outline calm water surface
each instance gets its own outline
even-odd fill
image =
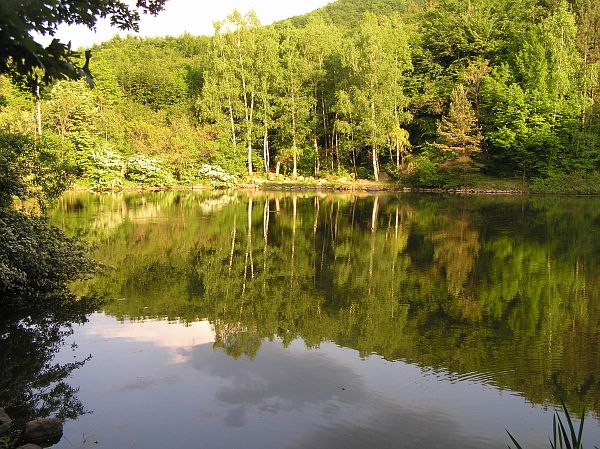
[[[573,412],[588,411],[585,436],[586,448],[600,443],[600,200],[584,199],[321,195],[286,193],[171,192],[151,194],[68,194],[51,213],[53,222],[95,245],[94,256],[111,266],[102,276],[75,287],[79,294],[93,294],[111,300],[66,338],[54,361],[63,364],[92,357],[67,379],[88,413],[67,422],[60,447],[255,449],[312,448],[501,448],[507,445],[506,427],[527,447],[546,448],[554,407],[562,398]]]

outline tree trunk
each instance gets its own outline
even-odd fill
[[[267,108],[267,104],[265,99],[263,97],[263,124],[264,128],[263,139],[263,160],[264,164],[265,172],[268,178],[270,167],[269,143],[268,138],[268,131]]]
[[[248,142],[247,153],[247,159],[248,171],[249,175],[252,175],[253,173],[252,162],[252,149],[251,142]]]
[[[373,143],[372,146],[372,160],[373,164],[374,176],[375,181],[379,181],[379,164],[378,160],[377,147],[375,143]]]
[[[376,134],[375,125],[376,127],[375,118],[375,104],[373,100],[371,103],[371,123],[372,129],[371,134],[372,154],[373,168],[375,181],[379,181],[379,167],[377,149],[376,138]]]
[[[296,115],[296,110],[295,93],[292,89],[291,99],[292,107],[291,115],[292,121],[292,142],[293,164],[293,178],[297,178],[297,149],[296,134],[297,130]]]
[[[253,175],[252,156],[252,128],[254,105],[254,92],[251,95],[251,100],[249,112],[247,118],[247,148],[248,152],[247,157],[248,169],[249,175]]]
[[[265,172],[268,176],[269,175],[270,165],[269,146],[268,137],[268,129],[266,123],[265,124],[264,128],[263,143],[263,155]]]
[[[297,177],[297,152],[296,147],[294,147],[293,152],[293,172],[292,177],[295,178]]]
[[[228,97],[228,105],[231,128],[232,136],[233,149],[233,153],[236,154],[237,150],[237,141],[235,128],[235,124],[232,105],[230,97]]]
[[[36,128],[37,133],[36,137],[40,138],[42,135],[42,130],[41,111],[40,90],[39,86],[39,82],[36,80],[35,90],[36,108],[36,116],[37,130]]]
[[[292,148],[293,164],[293,168],[292,177],[295,178],[297,177],[297,146],[295,136],[295,125],[294,128],[294,134]]]
[[[339,173],[341,170],[341,165],[339,151],[339,144],[338,135],[336,132],[334,135],[334,145],[336,158],[337,164],[337,169]]]
[[[320,163],[318,145],[317,138],[315,135],[314,139],[315,159],[315,173],[314,171],[315,176],[317,176],[320,170]]]

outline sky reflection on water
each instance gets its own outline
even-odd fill
[[[243,357],[236,360],[219,348],[213,348],[214,336],[207,321],[187,325],[162,321],[120,322],[103,314],[95,314],[87,325],[79,327],[71,338],[78,343],[77,355],[92,353],[94,358],[72,376],[72,383],[80,386],[80,398],[93,412],[65,425],[65,437],[59,447],[154,448],[176,447],[229,448],[419,448],[454,447],[459,448],[505,447],[507,427],[530,447],[544,447],[551,420],[551,413],[530,405],[518,395],[476,381],[456,382],[444,371],[425,370],[401,361],[389,362],[376,355],[362,359],[355,350],[342,348],[332,343],[324,343],[317,349],[307,349],[302,341],[295,340],[286,348],[278,341],[264,341],[254,359]],[[587,427],[587,441],[597,441],[600,434],[597,422]]]

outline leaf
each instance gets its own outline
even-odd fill
[[[516,448],[517,449],[523,449],[522,447],[513,436],[507,429],[505,429],[507,433],[511,439],[514,444]],[[510,449],[510,446],[509,447]]]

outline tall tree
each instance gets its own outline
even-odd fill
[[[237,95],[239,91],[238,82],[234,75],[230,50],[224,37],[225,31],[223,22],[215,22],[213,40],[212,38],[211,64],[204,74],[204,82],[202,90],[196,103],[197,114],[201,121],[206,121],[217,125],[218,129],[227,131],[230,136],[231,148],[234,159],[237,155],[239,127],[238,119],[239,111],[243,108]]]
[[[321,16],[311,16],[303,29],[304,33],[302,39],[305,44],[304,52],[307,63],[311,93],[313,99],[310,117],[311,136],[315,159],[314,170],[316,175],[319,171],[321,163],[320,146],[324,146],[326,156],[330,151],[332,170],[334,158],[334,144],[329,122],[331,96],[326,91],[328,74],[326,65],[334,51],[336,43],[342,38],[337,28],[327,25]],[[338,168],[339,166],[339,155],[338,157]]]
[[[230,31],[225,34],[226,43],[228,41],[233,60],[231,64],[241,90],[239,94],[243,108],[243,128],[245,132],[245,145],[247,153],[247,167],[249,175],[253,174],[252,146],[255,116],[256,93],[259,88],[255,65],[257,57],[257,30],[261,25],[254,11],[250,11],[246,16],[242,16],[237,10],[226,18],[225,26]]]
[[[454,88],[451,97],[451,101],[448,114],[444,116],[438,128],[438,141],[435,146],[466,163],[470,162],[472,155],[481,151],[481,145],[482,137],[478,130],[476,116],[473,108],[467,96],[465,88],[461,83]]]
[[[270,27],[263,27],[258,30],[256,60],[255,66],[258,89],[257,93],[260,104],[257,115],[262,125],[263,157],[264,171],[268,174],[270,170],[270,134],[274,124],[277,90],[282,80],[281,64],[279,58],[279,43],[277,31]]]
[[[374,178],[379,181],[380,161],[379,153],[382,146],[389,142],[388,137],[391,131],[401,119],[399,114],[405,104],[403,97],[401,79],[404,72],[410,68],[410,54],[407,41],[401,41],[397,36],[397,31],[388,18],[379,18],[371,14],[366,14],[355,36],[354,42],[346,49],[346,63],[352,74],[352,85],[351,94],[355,103],[364,143],[370,148]]]
[[[282,94],[280,98],[280,120],[281,132],[293,163],[292,176],[297,177],[298,159],[302,152],[308,136],[310,111],[313,106],[315,100],[311,93],[309,86],[310,75],[307,62],[304,53],[304,45],[300,31],[288,25],[281,30],[281,61],[284,74],[282,84]]]

